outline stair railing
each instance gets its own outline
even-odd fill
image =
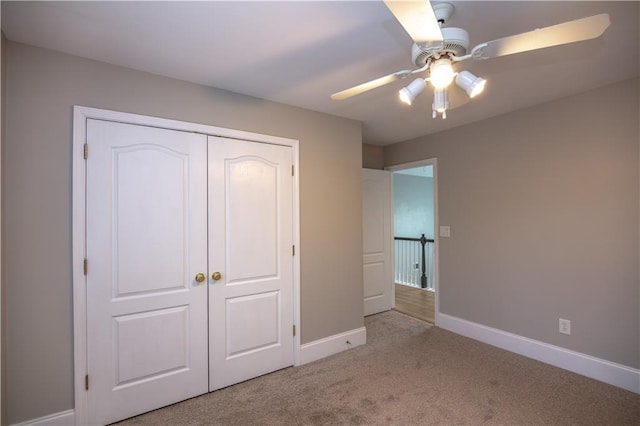
[[[400,237],[394,237],[395,251],[395,282],[412,286],[433,290],[433,250],[434,240],[426,238],[424,233],[420,238]]]

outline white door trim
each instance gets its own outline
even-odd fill
[[[385,167],[384,169],[392,172],[402,170],[432,165],[433,169],[433,184],[434,220],[434,284],[435,296],[434,317],[435,325],[438,325],[440,321],[439,297],[440,293],[439,288],[439,227],[438,200],[438,181],[437,158],[431,158],[402,164]],[[394,246],[392,243],[392,258],[395,259]],[[391,208],[393,213],[393,195],[391,201]],[[395,278],[395,269],[392,270],[393,275]],[[393,186],[393,174],[392,176],[392,188]],[[396,267],[392,263],[392,268]]]
[[[293,263],[293,288],[294,320],[297,330],[294,340],[294,365],[300,365],[300,260],[301,256],[300,241],[299,186],[299,141],[292,139],[180,121],[80,106],[75,105],[74,110],[73,130],[72,215],[72,265],[73,299],[74,349],[74,386],[75,424],[86,424],[88,420],[88,401],[85,389],[85,376],[87,369],[86,333],[87,329],[86,304],[86,278],[84,274],[84,261],[86,253],[86,231],[85,224],[86,202],[85,192],[86,188],[86,163],[84,159],[84,146],[87,141],[86,123],[88,119],[97,119],[176,130],[257,142],[287,146],[292,148],[295,173],[293,180],[293,241],[296,248],[296,252]]]

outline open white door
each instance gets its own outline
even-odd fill
[[[292,151],[290,147],[214,137],[209,137],[209,229],[210,305],[209,324],[210,390],[214,390],[289,366],[293,365],[293,256]]]
[[[392,223],[393,219],[391,209],[392,183],[392,173],[385,170],[363,169],[362,179],[363,197],[363,265],[364,287],[364,312],[365,316],[388,310],[393,307],[393,274],[391,260]]]
[[[98,120],[88,120],[87,127],[90,154],[87,160],[86,224],[88,269],[86,283],[87,305],[88,424],[106,424],[207,392],[207,284],[194,278],[207,272],[207,186],[206,135]]]

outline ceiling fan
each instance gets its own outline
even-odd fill
[[[335,100],[342,100],[425,71],[428,77],[419,77],[399,91],[400,100],[409,106],[430,82],[434,89],[434,98],[432,106],[432,114],[435,119],[439,112],[444,120],[449,107],[448,88],[455,79],[457,85],[472,99],[484,90],[486,80],[466,70],[455,72],[452,64],[468,59],[482,60],[592,39],[601,36],[610,24],[609,15],[605,13],[575,20],[478,44],[469,51],[469,35],[464,29],[451,27],[442,27],[450,18],[454,9],[450,3],[430,4],[429,0],[411,1],[385,0],[385,4],[413,40],[412,52],[412,60],[418,69],[399,71],[333,94],[331,98]]]

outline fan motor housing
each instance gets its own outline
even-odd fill
[[[438,58],[443,55],[462,56],[466,54],[469,47],[469,35],[464,29],[451,27],[441,29],[443,40],[442,44],[438,43],[434,45],[423,45],[414,43],[412,47],[412,60],[416,66],[423,67],[430,58]]]

